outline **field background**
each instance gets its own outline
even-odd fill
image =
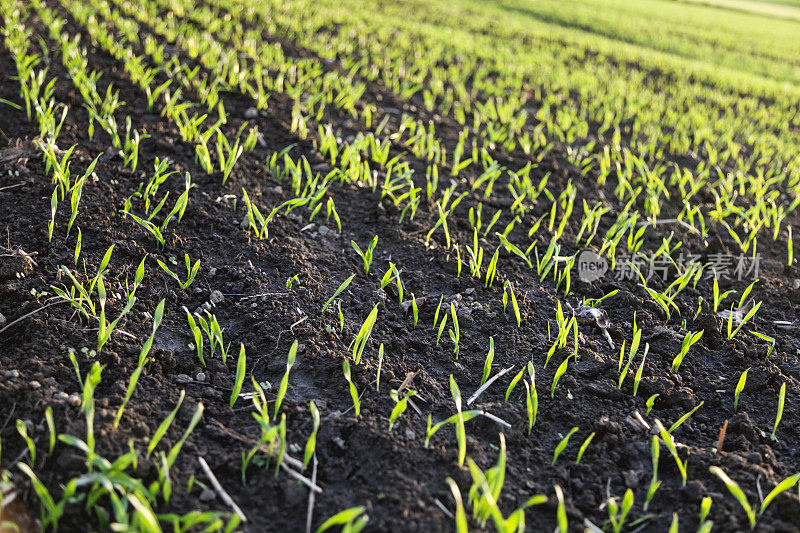
[[[800,0],[486,0],[0,0],[0,532],[13,531],[534,531],[799,531],[800,270],[795,256],[800,200]],[[579,259],[585,251],[610,269],[597,280],[583,277]]]

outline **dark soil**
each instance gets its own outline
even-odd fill
[[[193,161],[193,147],[179,142],[176,128],[154,112],[114,59],[90,48],[90,65],[118,90],[135,127],[147,131],[136,173],[124,167],[119,157],[101,161],[83,192],[76,226],[67,237],[68,205],[60,204],[52,243],[46,240],[52,182],[32,141],[38,130],[22,113],[4,105],[0,114],[0,336],[0,433],[3,467],[12,470],[22,497],[15,512],[35,517],[39,501],[13,463],[28,459],[14,421],[28,420],[39,451],[34,469],[51,491],[86,470],[85,458],[61,443],[48,455],[44,408],[52,405],[58,432],[85,435],[84,414],[65,396],[81,392],[67,353],[75,349],[83,375],[97,359],[104,367],[97,393],[97,452],[111,459],[127,451],[129,439],[140,451],[185,389],[186,399],[162,447],[179,439],[199,401],[206,407],[202,422],[191,435],[171,472],[176,489],[171,503],[158,511],[228,510],[222,501],[200,501],[201,486],[185,491],[190,475],[207,484],[196,458],[202,456],[247,517],[246,531],[299,531],[304,529],[309,489],[282,473],[253,464],[241,482],[241,456],[261,435],[247,400],[228,407],[236,362],[233,356],[223,365],[218,353],[202,367],[193,349],[183,306],[194,311],[219,292],[225,297],[213,306],[234,355],[240,342],[247,348],[246,392],[253,379],[274,384],[267,397],[272,402],[293,340],[301,343],[284,404],[288,442],[302,448],[311,430],[310,400],[323,414],[317,446],[319,494],[314,509],[314,526],[346,507],[364,505],[373,531],[452,531],[453,524],[436,503],[454,509],[445,478],[454,477],[465,496],[471,482],[467,468],[458,466],[455,432],[447,425],[424,447],[428,414],[437,422],[456,412],[448,387],[452,374],[466,399],[479,387],[490,336],[497,346],[493,374],[512,365],[514,370],[490,387],[474,405],[512,424],[507,429],[483,417],[467,422],[468,453],[484,470],[496,462],[501,430],[508,445],[508,467],[500,505],[507,514],[534,494],[547,494],[549,502],[526,511],[529,531],[551,531],[555,526],[554,484],[563,487],[571,529],[582,530],[584,518],[602,526],[608,517],[602,502],[632,487],[637,501],[631,519],[640,518],[650,476],[650,434],[631,421],[635,411],[645,414],[645,398],[660,394],[646,422],[663,421],[668,426],[702,401],[706,403],[674,433],[687,448],[689,480],[685,488],[668,450],[662,446],[659,477],[663,482],[648,511],[656,516],[642,523],[646,531],[664,531],[677,511],[682,530],[695,531],[701,498],[713,497],[711,516],[719,532],[748,529],[745,515],[708,467],[718,464],[744,488],[751,502],[757,502],[757,484],[766,492],[799,469],[800,344],[795,329],[777,329],[773,320],[797,321],[800,291],[793,286],[798,270],[785,268],[786,241],[759,240],[762,272],[752,296],[764,302],[756,320],[759,331],[778,339],[771,358],[764,343],[744,332],[728,341],[722,321],[708,308],[712,281],[705,279],[679,297],[680,314],[669,320],[634,280],[574,281],[568,299],[512,255],[501,253],[499,277],[489,289],[464,268],[460,277],[438,231],[430,248],[423,241],[436,219],[436,206],[423,204],[414,220],[398,224],[398,211],[369,190],[337,184],[331,191],[344,229],[339,235],[331,222],[292,215],[272,221],[269,240],[258,240],[242,225],[243,203],[225,195],[240,196],[242,186],[264,211],[292,197],[289,187],[272,177],[263,164],[269,154],[297,142],[290,155],[323,164],[313,145],[290,134],[291,102],[274,94],[267,115],[256,119],[267,145],[245,154],[224,187],[218,174],[206,175]],[[97,324],[81,320],[66,304],[54,304],[52,285],[64,287],[59,265],[93,274],[108,246],[115,247],[106,278],[109,292],[121,292],[147,253],[146,274],[135,305],[101,353],[94,359],[80,349],[95,347]],[[124,201],[152,171],[154,157],[171,158],[175,169],[190,171],[196,184],[182,222],[169,226],[164,249],[121,211]],[[555,370],[571,350],[571,342],[544,367],[557,302],[578,306],[582,297],[599,297],[616,288],[620,293],[602,303],[611,320],[612,349],[594,323],[581,321],[579,357],[549,396]],[[111,143],[99,128],[90,141],[82,101],[53,52],[49,75],[57,76],[56,96],[71,108],[58,142],[61,149],[76,145],[72,172],[79,172]],[[632,376],[617,390],[619,347],[631,335],[634,312],[650,349],[637,397],[632,394]],[[361,415],[356,419],[341,366],[351,341],[374,304],[380,303],[378,321],[361,365],[353,366],[353,379],[362,401]],[[592,180],[582,181],[557,149],[536,171],[553,173],[549,187],[575,179],[580,193],[564,241],[575,242],[581,199],[591,203],[601,197]],[[161,298],[167,309],[148,365],[116,431],[112,422]],[[779,497],[757,524],[760,531],[799,531],[800,506],[794,494]],[[522,383],[503,401],[509,380],[530,361],[535,365],[540,402],[537,423],[529,436]],[[445,332],[437,347],[433,318],[440,296],[458,306],[462,340],[459,360]],[[419,325],[400,304],[394,284],[378,288],[389,259],[401,269],[407,297],[413,291],[420,305]],[[738,253],[726,231],[712,232],[707,247],[691,234],[675,231],[689,253]],[[180,277],[184,253],[202,264],[196,281],[184,292],[155,263],[176,258]],[[391,391],[406,380],[418,396],[390,433]],[[20,102],[12,59],[5,49],[0,54],[0,98]],[[453,240],[472,242],[466,212],[481,199],[476,193],[467,197],[453,216]],[[319,311],[338,285],[354,272],[358,275],[340,299],[345,329],[340,333],[338,315]],[[60,531],[87,531],[96,520],[77,504],[66,512]],[[677,373],[669,369],[683,339],[682,319],[689,331],[705,330]],[[385,108],[417,109],[372,83],[364,99]],[[240,94],[223,94],[234,132],[253,103]],[[514,281],[522,315],[521,328],[500,302],[505,279]],[[350,246],[351,238],[363,246],[376,234],[380,237],[369,276]],[[776,442],[770,439],[780,386],[787,383],[787,402]],[[456,144],[459,125],[437,116],[437,130],[447,146]],[[550,466],[556,444],[574,425],[579,428],[555,466]],[[489,207],[510,207],[510,194],[498,182]],[[752,368],[736,412],[732,393],[742,371]],[[183,177],[177,174],[162,186],[176,199],[183,189]],[[358,127],[330,110],[324,118],[349,132]],[[143,456],[137,474],[147,482],[155,480],[155,470]],[[513,169],[524,165],[522,154],[495,154]],[[580,464],[574,462],[579,446],[594,431],[595,436]],[[83,234],[79,267],[72,266],[78,227]],[[379,392],[376,388],[379,343],[385,346]],[[723,450],[715,454],[719,430],[728,421]],[[724,281],[721,288],[745,289],[749,281]],[[707,301],[697,320],[692,319],[699,294]],[[600,226],[603,234],[621,207],[617,205]],[[511,234],[511,242],[522,242],[527,227]],[[538,205],[534,216],[547,212],[549,205]],[[110,303],[112,316],[121,309],[118,301]],[[495,240],[483,246],[491,255]],[[661,240],[645,244],[653,251]]]

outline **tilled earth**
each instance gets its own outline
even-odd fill
[[[508,447],[508,466],[500,506],[508,513],[536,493],[548,495],[548,503],[527,510],[526,519],[531,532],[555,528],[555,484],[563,488],[571,529],[580,530],[585,518],[601,526],[608,517],[603,501],[632,487],[637,502],[630,519],[638,519],[652,473],[649,432],[633,420],[651,394],[659,395],[645,422],[652,427],[660,419],[667,427],[698,404],[705,403],[674,433],[689,467],[686,487],[665,447],[661,449],[660,488],[648,510],[654,517],[640,524],[647,531],[664,531],[677,512],[682,530],[695,531],[701,498],[713,497],[711,516],[718,531],[747,530],[746,515],[708,467],[717,464],[741,484],[751,502],[800,468],[798,441],[800,374],[797,329],[775,327],[774,320],[797,321],[800,298],[797,269],[785,267],[786,243],[759,240],[760,272],[752,296],[763,303],[756,322],[758,330],[777,339],[774,351],[744,331],[728,341],[724,322],[709,309],[712,281],[705,278],[678,298],[680,310],[670,321],[634,279],[619,279],[611,273],[589,284],[575,278],[568,298],[511,254],[501,253],[499,277],[489,289],[465,269],[457,276],[455,257],[446,250],[439,232],[427,247],[424,236],[437,220],[436,206],[423,203],[415,218],[399,224],[396,208],[368,189],[338,184],[331,189],[344,231],[337,233],[334,223],[293,214],[273,220],[268,240],[258,240],[243,224],[242,186],[264,211],[292,197],[290,189],[265,170],[266,156],[295,142],[291,156],[325,168],[313,145],[290,134],[291,102],[276,94],[267,113],[255,119],[266,142],[243,156],[224,187],[218,174],[206,175],[194,162],[193,147],[180,142],[175,127],[147,108],[147,102],[114,59],[90,48],[90,65],[105,72],[100,85],[112,82],[127,105],[122,109],[152,136],[143,141],[138,171],[129,171],[118,157],[102,158],[84,189],[75,229],[66,237],[67,211],[59,208],[52,243],[46,240],[52,183],[33,140],[38,130],[21,112],[3,105],[0,120],[0,428],[3,467],[14,472],[27,450],[14,421],[30,421],[29,431],[39,447],[34,471],[56,495],[61,483],[86,471],[85,458],[61,443],[48,455],[44,408],[53,406],[58,432],[85,435],[79,385],[67,353],[75,350],[83,374],[97,359],[104,367],[97,393],[97,452],[109,459],[127,451],[129,439],[140,450],[185,390],[186,400],[165,439],[170,444],[179,439],[199,401],[206,407],[203,419],[188,440],[171,472],[176,489],[170,504],[157,511],[228,510],[223,501],[209,497],[198,484],[185,491],[190,475],[207,484],[197,459],[202,456],[247,517],[246,531],[299,531],[305,527],[309,493],[302,483],[254,463],[241,482],[241,457],[261,435],[248,400],[227,406],[237,362],[208,356],[205,369],[194,352],[184,310],[212,309],[235,353],[243,342],[248,354],[245,392],[252,380],[274,384],[267,397],[272,402],[293,340],[300,342],[284,405],[288,442],[302,448],[311,430],[310,400],[320,408],[322,419],[317,447],[317,482],[323,489],[314,506],[314,526],[346,507],[365,505],[371,531],[451,531],[454,523],[439,507],[454,508],[445,478],[454,477],[465,495],[472,481],[467,468],[458,466],[456,437],[448,425],[424,445],[428,415],[437,423],[455,412],[448,381],[452,374],[466,399],[479,387],[490,336],[497,346],[492,374],[513,366],[472,405],[510,423],[510,429],[482,416],[467,423],[467,452],[484,470],[496,462],[501,431]],[[83,235],[78,270],[93,274],[109,246],[114,245],[106,282],[110,292],[121,292],[145,254],[147,270],[136,304],[98,357],[91,357],[98,327],[53,298],[52,286],[65,287],[60,264],[72,268],[77,226]],[[181,172],[163,185],[176,197],[183,191],[183,171],[190,171],[196,184],[183,220],[169,228],[164,249],[120,211],[124,201],[152,171],[154,157],[168,157]],[[581,320],[579,355],[550,397],[553,374],[572,348],[572,341],[544,367],[558,302],[565,308],[619,290],[600,305],[609,315],[613,349],[593,320]],[[49,73],[57,78],[56,97],[71,108],[58,142],[62,150],[76,144],[73,167],[79,172],[110,144],[102,130],[88,138],[88,116],[58,60],[52,60]],[[166,312],[148,365],[117,429],[112,425],[142,344],[152,328],[151,312],[166,298]],[[341,365],[352,340],[374,304],[379,303],[378,320],[360,365],[353,365],[353,379],[363,406],[356,418]],[[632,374],[618,390],[619,345],[631,339],[634,314],[649,350],[637,396],[633,395]],[[556,148],[535,170],[563,187],[572,176],[582,201],[601,198],[592,180],[582,181]],[[779,497],[757,524],[761,531],[798,531],[800,504],[793,493]],[[530,360],[535,366],[540,401],[537,422],[529,436],[523,384],[504,401],[507,384]],[[728,234],[712,230],[706,243],[680,228],[666,227],[689,253],[738,255]],[[441,296],[443,311],[456,304],[462,334],[458,360],[445,333],[438,345],[432,320]],[[182,266],[184,254],[202,262],[196,281],[184,291],[156,265],[156,258]],[[34,530],[39,505],[28,481],[14,474],[20,498],[9,512]],[[406,300],[413,292],[419,305],[418,327],[392,284],[379,288],[390,259],[402,272]],[[419,394],[391,431],[387,428],[394,403],[388,392],[404,383]],[[404,102],[374,83],[363,97],[384,109],[420,110],[417,101]],[[474,192],[457,209],[450,230],[455,241],[472,242],[466,211],[482,199]],[[0,98],[19,102],[12,60],[5,49],[0,54]],[[80,503],[68,509],[60,530],[83,531],[97,527]],[[240,94],[223,94],[234,132],[253,104]],[[340,298],[345,327],[340,331],[338,314],[319,312],[334,290],[352,273],[358,274]],[[687,329],[705,332],[676,373],[669,369]],[[376,234],[379,239],[369,276],[349,244],[351,239],[363,247]],[[521,328],[501,301],[504,280],[513,281],[522,316]],[[787,383],[786,405],[776,440],[770,439],[781,384]],[[445,144],[456,144],[458,125],[431,115]],[[498,183],[488,205],[495,209],[512,205],[511,195]],[[551,466],[555,446],[574,426],[579,428],[555,465]],[[330,110],[325,117],[350,135],[358,126]],[[734,386],[745,369],[750,371],[737,411],[733,408]],[[524,155],[497,152],[495,158],[513,168],[524,165]],[[147,482],[155,479],[155,469],[142,458],[137,475]],[[753,279],[725,280],[721,288],[743,290]],[[591,433],[596,433],[580,463],[574,464],[578,448]],[[376,387],[379,342],[385,346],[379,391]],[[579,228],[568,224],[565,241],[573,242]],[[728,422],[722,450],[716,451],[720,430]],[[707,301],[693,320],[699,294]],[[660,237],[645,244],[652,251],[660,245]],[[537,217],[550,208],[542,204],[534,210]]]

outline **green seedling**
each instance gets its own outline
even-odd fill
[[[275,402],[274,413],[273,418],[277,418],[278,413],[284,397],[288,388],[288,380],[291,369],[294,364],[298,347],[298,342],[296,339],[291,345],[287,359],[286,370],[281,380]]]
[[[82,233],[80,228],[78,228],[78,235],[76,241],[76,243],[73,254],[74,264],[77,265],[81,250],[82,244]]]
[[[558,458],[568,444],[570,438],[574,433],[578,431],[579,427],[573,427],[561,440],[558,444],[555,449],[551,466],[554,466]]]
[[[652,395],[646,400],[646,411],[645,416],[649,415],[654,405],[655,401],[655,400],[661,395],[657,393]]]
[[[305,448],[303,462],[304,468],[308,465],[315,451],[317,439],[317,435],[320,424],[320,414],[318,409],[312,400],[310,403],[310,411],[312,418],[312,431],[306,443]]]
[[[121,210],[120,212],[131,218],[140,226],[152,235],[158,242],[162,248],[166,245],[166,241],[161,231],[158,226],[148,220],[143,219],[132,213],[126,210]],[[166,269],[171,275],[177,279],[178,278],[167,269]],[[162,268],[166,267],[159,261],[159,264],[162,264]]]
[[[714,522],[706,519],[710,511],[712,500],[710,497],[707,496],[702,499],[700,508],[699,519],[700,524],[698,528],[698,533],[710,533],[713,527]]]
[[[197,324],[194,318],[184,305],[183,310],[185,311],[190,328],[194,338],[194,347],[196,350],[198,358],[203,366],[204,368],[206,365],[203,355],[203,343],[202,330]]]
[[[738,484],[733,480],[720,468],[716,466],[709,467],[709,471],[722,481],[730,493],[739,503],[746,515],[751,529],[755,528],[756,520],[756,514],[749,503],[745,494]]]
[[[407,408],[408,400],[410,397],[415,395],[415,391],[406,391],[405,395],[401,398],[397,390],[392,390],[390,393],[390,397],[396,402],[390,416],[389,427],[389,431],[391,431],[398,418],[404,413]]]
[[[495,350],[493,337],[490,337],[490,345],[489,350],[486,356],[483,369],[483,373],[481,381],[481,386],[485,383],[489,376],[491,372],[491,366],[494,358]],[[506,400],[507,402],[508,393],[511,391],[507,391]],[[521,377],[521,371],[519,375]]]
[[[713,281],[713,309],[714,313],[717,313],[720,305],[730,294],[735,291],[729,290],[724,292],[721,295],[717,278],[715,277]]]
[[[623,497],[621,504],[618,504],[616,498],[610,498],[606,501],[608,510],[609,521],[611,522],[612,530],[616,533],[620,533],[624,525],[628,515],[634,503],[633,491],[631,489],[627,489]]]
[[[759,510],[759,515],[763,515],[766,510],[773,500],[782,493],[792,489],[800,480],[800,472],[786,478],[772,489],[763,500]]]
[[[49,435],[49,441],[48,454],[52,455],[56,442],[56,430],[52,406],[48,406],[45,410],[45,419],[47,424]]]
[[[777,440],[776,435],[777,429],[783,415],[784,406],[785,402],[786,390],[786,382],[784,382],[781,387],[779,394],[777,412],[775,421],[771,435],[771,439],[774,441]]]
[[[658,469],[660,454],[660,442],[658,436],[653,435],[651,441],[651,460],[653,473],[650,481],[645,502],[643,506],[643,509],[646,513],[650,503],[655,495],[662,482],[658,480]]]
[[[349,277],[338,287],[334,293],[326,302],[322,309],[323,315],[329,307],[332,302],[347,288],[353,279],[356,275],[355,273]]]
[[[114,429],[117,428],[122,417],[124,410],[134,391],[145,365],[148,361],[148,356],[154,340],[155,335],[163,318],[165,300],[161,300],[157,306],[155,311],[152,332],[141,348],[136,368],[129,378],[128,386],[123,401],[116,414],[114,422]]]
[[[646,343],[642,359],[636,373],[634,378],[633,395],[635,396],[637,395],[638,389],[642,376],[646,360],[649,350],[649,343]]]
[[[238,135],[233,146],[231,146],[228,140],[222,133],[220,129],[216,127],[217,139],[216,145],[217,159],[219,164],[219,168],[222,173],[222,184],[224,185],[230,175],[237,160],[242,154],[244,150],[244,146],[240,143],[241,139]],[[242,129],[240,127],[240,135]],[[246,124],[242,126],[247,127]]]
[[[357,389],[353,383],[351,377],[351,372],[349,363],[345,358],[343,361],[343,370],[344,376],[349,385],[349,389],[354,408],[356,418],[360,415],[360,411],[361,405]]]
[[[448,477],[446,481],[450,489],[456,504],[455,523],[456,533],[468,533],[468,524],[461,493],[456,483],[452,478]]]
[[[393,280],[395,281],[398,293],[398,305],[402,305],[404,292],[403,284],[400,278],[402,271],[398,270],[395,264],[390,261],[389,264],[389,268],[385,273],[380,283],[381,290],[382,289]]]
[[[671,434],[677,429],[693,414],[705,403],[702,400],[698,405],[682,416],[671,426],[667,432]]]
[[[192,265],[188,254],[185,254],[185,264],[187,271],[187,278],[185,282],[182,282],[178,276],[165,264],[161,261],[157,259],[157,262],[161,269],[165,271],[168,275],[177,281],[181,289],[184,290],[190,286],[194,280],[200,266],[200,260],[198,260]]]
[[[240,350],[237,362],[234,384],[229,401],[230,408],[232,409],[241,391],[245,375],[246,365],[246,352],[243,342],[240,346]],[[280,403],[276,401],[276,405],[275,416],[277,416],[277,409]],[[284,377],[288,380],[288,367],[287,369],[287,373]],[[292,354],[290,350],[290,359]]]
[[[510,282],[506,281],[504,284],[503,301],[504,310],[505,310],[508,296],[510,293],[510,298],[517,325],[519,327],[521,327],[521,316],[519,308],[516,297],[514,292],[513,287]]]
[[[748,373],[751,368],[747,368],[746,370],[742,372],[736,386],[734,393],[734,410],[737,410],[740,395],[744,388],[746,383]]]
[[[769,357],[772,353],[775,347],[776,342],[776,338],[761,333],[753,330],[749,330],[750,333],[759,338],[769,343],[769,348],[765,357]]]
[[[530,386],[527,381],[524,381],[526,388],[526,407],[528,418],[528,434],[530,434],[532,429],[535,424],[538,412],[538,395],[535,384],[535,373],[533,365],[530,361],[527,366],[530,379]]]
[[[437,306],[436,310],[434,314],[433,327],[435,330],[439,322],[438,320],[441,308],[441,305],[443,301],[443,297],[444,295],[442,294],[438,303]]]
[[[341,511],[329,518],[318,527],[315,533],[322,533],[336,526],[343,526],[341,531],[351,533],[359,533],[366,525],[368,518],[365,514],[366,508],[362,507],[354,507]]]
[[[105,311],[107,298],[105,287],[102,274],[98,278],[97,286],[98,290],[98,299],[100,312],[98,317],[99,323],[97,350],[97,354],[101,351],[110,338],[111,334],[115,329],[118,323],[132,308],[136,301],[135,296],[129,299],[116,319],[109,323],[106,320],[106,315]]]
[[[351,240],[351,246],[361,258],[362,260],[365,271],[365,274],[368,274],[373,258],[373,253],[378,241],[378,237],[376,234],[373,238],[367,247],[366,250],[362,251],[358,244]]]
[[[280,437],[280,429],[278,425],[272,425],[270,422],[267,402],[265,394],[263,389],[251,374],[251,381],[253,386],[254,392],[251,398],[255,410],[252,414],[259,425],[261,429],[261,436],[258,444],[252,447],[247,453],[242,452],[242,458],[241,475],[244,483],[247,469],[254,457],[264,444],[269,445],[270,458],[276,448],[275,443]]]
[[[175,408],[173,409],[161,423],[151,438],[147,450],[147,457],[149,458],[154,450],[169,428],[182,404],[185,396],[185,391],[181,390],[178,401]]]
[[[575,464],[579,464],[583,456],[594,437],[596,433],[592,432],[585,440],[581,446],[578,453],[576,457]]]
[[[672,370],[677,372],[685,357],[692,345],[693,345],[699,341],[703,334],[703,330],[696,332],[687,332],[683,340],[680,352],[673,360],[672,365]]]
[[[384,354],[384,345],[382,342],[379,346],[378,355],[378,366],[376,374],[376,390],[379,391],[380,389],[380,382],[382,365]]]
[[[687,476],[686,463],[681,460],[676,447],[672,436],[663,426],[657,419],[656,424],[662,440],[672,455],[682,478],[682,486],[686,486]]]
[[[506,518],[500,510],[497,503],[500,498],[505,479],[506,461],[506,449],[505,438],[501,432],[498,462],[484,473],[470,457],[467,461],[472,481],[468,499],[473,511],[473,517],[478,523],[480,527],[484,528],[488,520],[491,519],[497,531],[508,532],[524,530],[525,509],[531,506],[538,505],[546,502],[547,498],[542,495],[536,495],[528,499],[523,505],[516,509]]]
[[[525,368],[522,368],[515,376],[511,381],[508,386],[505,394],[504,401],[506,404],[510,395],[513,391],[518,383],[522,378],[524,374]],[[486,369],[484,365],[484,374]],[[485,374],[487,378],[489,374]],[[483,381],[485,384],[485,379]]]
[[[452,375],[450,375],[450,387],[451,395],[456,406],[457,413],[458,417],[456,423],[456,436],[458,444],[458,462],[460,466],[463,465],[466,455],[466,439],[465,422],[462,410],[462,399],[460,391]]]
[[[82,411],[85,415],[86,421],[86,446],[91,453],[94,453],[95,449],[94,424],[95,406],[94,398],[97,385],[100,384],[102,368],[98,362],[94,362],[92,366],[87,374],[83,384],[82,397]]]
[[[553,398],[556,386],[561,377],[565,374],[568,368],[569,361],[572,356],[568,356],[559,366],[556,371],[554,375],[553,381],[551,387],[551,398]]]
[[[558,504],[556,512],[556,522],[557,526],[556,529],[557,533],[568,533],[569,529],[563,491],[559,485],[555,485],[554,488]]]
[[[495,251],[491,259],[486,271],[485,280],[485,287],[491,287],[495,278],[497,271],[497,266],[499,255],[500,248],[498,247]]]
[[[733,328],[734,318],[742,313],[740,310],[731,309],[728,315],[727,326],[727,338],[731,339],[740,331],[743,326],[753,318],[758,311],[762,303],[760,300],[744,315],[744,317],[739,319],[738,324],[735,328]]]
[[[462,411],[461,414],[457,413],[436,424],[432,424],[432,416],[429,414],[427,423],[425,447],[428,447],[430,439],[439,429],[448,424],[457,424],[460,418],[463,418],[464,422],[468,422],[474,418],[483,414],[483,412],[479,410],[469,410],[467,411]]]
[[[668,533],[679,533],[680,529],[679,528],[679,516],[677,513],[673,513],[672,516],[672,520],[669,528]]]
[[[167,455],[166,459],[167,467],[170,468],[174,463],[188,437],[196,427],[200,421],[204,410],[204,406],[202,402],[198,402],[195,408],[195,410],[189,424],[179,440],[174,444]]]
[[[22,437],[25,442],[27,446],[27,450],[30,464],[35,466],[36,458],[36,446],[34,441],[28,434],[27,427],[23,420],[17,419],[16,422],[16,428],[18,433]]]
[[[362,325],[357,335],[351,345],[352,349],[352,353],[354,360],[354,364],[359,364],[361,360],[365,346],[371,336],[372,330],[377,320],[378,310],[378,304],[376,304]]]
[[[226,346],[224,343],[222,334],[225,328],[221,328],[215,315],[214,315],[207,310],[205,311],[207,318],[197,315],[197,322],[209,341],[210,356],[213,357],[217,347],[219,345],[223,364],[227,362],[227,355],[230,347],[230,343]]]
[[[460,330],[455,306],[451,301],[450,307],[450,311],[452,319],[453,324],[453,328],[448,331],[450,337],[454,344],[454,348],[455,358],[458,359],[459,355]]]

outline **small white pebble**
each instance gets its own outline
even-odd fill
[[[69,395],[62,391],[60,391],[55,394],[53,398],[56,403],[63,404],[68,402],[69,400]]]
[[[224,295],[218,290],[213,290],[210,296],[210,300],[214,305],[218,305],[224,301]]]
[[[199,382],[204,382],[206,378],[206,377],[205,373],[201,372],[200,372],[196,374],[195,380]]]

